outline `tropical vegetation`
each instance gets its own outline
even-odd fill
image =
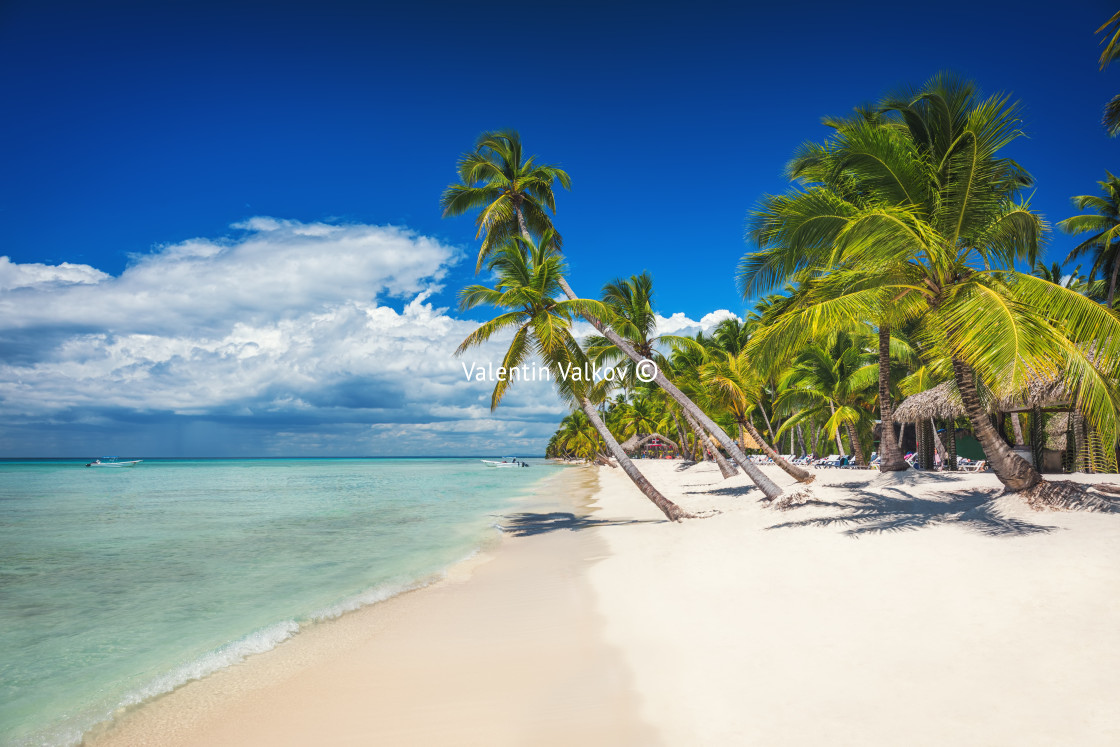
[[[847,116],[825,119],[831,133],[825,140],[800,146],[788,164],[789,190],[762,198],[749,215],[748,249],[736,276],[750,311],[690,336],[658,334],[653,278],[646,272],[606,283],[597,301],[577,296],[567,281],[556,227],[554,183],[570,189],[568,173],[525,155],[517,132],[484,133],[459,163],[459,179],[443,195],[446,216],[478,211],[479,264],[497,275],[495,287],[471,286],[461,296],[464,307],[492,306],[502,312],[465,340],[463,349],[499,335],[513,335],[503,363],[513,365],[533,354],[552,368],[565,364],[613,366],[617,376],[593,383],[558,382],[559,394],[573,406],[548,444],[547,455],[619,465],[672,520],[685,515],[654,488],[629,456],[651,440],[686,460],[714,460],[726,478],[743,469],[771,502],[782,493],[747,454],[760,452],[804,485],[815,476],[792,458],[837,454],[887,472],[907,470],[912,447],[892,415],[904,399],[939,387],[961,401],[962,415],[943,423],[944,438],[923,421],[914,434],[934,441],[947,466],[959,431],[975,438],[999,482],[1038,508],[1090,505],[1077,484],[1043,479],[1041,468],[1046,425],[1054,411],[1069,412],[1064,464],[1070,470],[1103,463],[1078,456],[1079,443],[1114,454],[1120,435],[1120,318],[1113,309],[1120,266],[1120,182],[1109,172],[1098,194],[1072,198],[1080,213],[1057,223],[1067,233],[1084,237],[1065,260],[1089,259],[1089,274],[1040,262],[1050,225],[1030,204],[1033,176],[1009,154],[1021,134],[1018,104],[1005,95],[983,96],[973,82],[943,73],[919,87],[897,90]],[[598,332],[577,340],[571,326],[580,317]],[[497,407],[505,390],[496,386],[491,405]]]

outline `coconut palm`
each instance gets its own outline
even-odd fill
[[[595,459],[600,453],[603,442],[587,417],[581,410],[575,410],[562,420],[559,428],[550,443],[546,454],[560,456],[572,456],[589,461]]]
[[[653,306],[654,294],[651,275],[647,272],[625,279],[621,278],[606,284],[602,291],[601,300],[614,314],[604,321],[620,336],[627,341],[643,360],[652,360],[660,369],[668,366],[668,360],[660,349],[663,345],[674,349],[696,345],[691,338],[672,335],[657,335],[657,321]],[[592,335],[585,340],[585,348],[588,355],[597,365],[620,365],[624,385],[634,387],[642,380],[638,365],[603,335]]]
[[[1065,232],[1072,235],[1093,234],[1071,250],[1064,262],[1069,262],[1082,256],[1090,255],[1094,258],[1089,274],[1090,283],[1099,272],[1109,278],[1107,295],[1105,303],[1108,308],[1113,308],[1116,295],[1117,278],[1120,273],[1120,179],[1106,171],[1107,179],[1098,183],[1102,192],[1097,195],[1080,195],[1072,198],[1073,204],[1080,210],[1090,210],[1094,212],[1071,217],[1059,222],[1058,226]]]
[[[547,193],[540,182],[548,176],[541,172],[532,179],[519,179],[517,175],[533,169],[534,156],[524,159],[519,136],[513,131],[483,133],[476,144],[475,152],[462,156],[459,171],[460,183],[447,188],[442,201],[445,216],[460,215],[472,210],[480,210],[477,221],[480,235],[484,235],[479,264],[500,240],[510,236],[519,236],[526,240],[552,226],[548,213],[554,206],[550,180]],[[633,362],[652,374],[652,380],[669,394],[679,406],[702,425],[743,467],[751,479],[771,501],[783,493],[778,486],[749,461],[736,443],[701,409],[668,380],[652,362],[645,359],[605,323],[593,314],[583,313],[583,317]],[[566,188],[570,185],[568,174],[549,166],[553,179]],[[560,276],[558,283],[565,296],[572,301],[579,299],[565,279]]]
[[[731,414],[739,428],[748,433],[770,459],[782,469],[801,483],[808,484],[814,481],[815,475],[804,469],[785,460],[757,429],[751,421],[754,411],[761,408],[762,393],[764,386],[762,378],[752,366],[750,359],[745,353],[735,354],[717,350],[701,370],[701,378],[711,389],[713,399]]]
[[[942,74],[918,90],[906,90],[884,99],[876,117],[863,116],[838,124],[831,142],[806,148],[795,163],[795,170],[811,180],[792,194],[768,198],[752,219],[752,235],[761,250],[744,257],[739,279],[745,289],[764,290],[792,278],[799,287],[793,307],[751,341],[760,356],[796,348],[799,342],[862,323],[915,323],[919,342],[933,357],[948,359],[974,430],[997,477],[1010,491],[1024,491],[1031,504],[1077,502],[1078,488],[1046,482],[1032,466],[1014,454],[993,427],[977,397],[977,378],[999,397],[1019,395],[1033,378],[1063,373],[1068,393],[1099,431],[1115,442],[1120,399],[1110,373],[1120,355],[1120,323],[1112,313],[1076,292],[1014,270],[1015,260],[1035,261],[1045,221],[1017,198],[1031,178],[1018,164],[999,155],[1002,148],[1019,137],[1015,106],[1003,97],[981,99],[972,84]]]
[[[557,182],[566,189],[570,189],[570,178],[564,170],[552,165],[537,165],[534,156],[524,157],[520,136],[515,130],[482,133],[476,143],[474,151],[463,155],[458,162],[459,183],[448,186],[440,199],[444,216],[458,216],[477,209],[478,238],[483,238],[475,270],[480,269],[491,252],[515,236],[526,238],[543,235],[546,230],[552,230],[557,249],[562,245],[562,238],[555,231],[548,213],[556,211],[553,185]]]
[[[1104,46],[1100,59],[1100,70],[1105,70],[1109,64],[1120,56],[1120,10],[1109,18],[1095,33],[1104,35],[1101,42]],[[1102,122],[1110,136],[1116,136],[1120,131],[1120,95],[1112,98],[1106,106]]]
[[[805,420],[817,418],[826,419],[825,430],[836,440],[839,450],[843,453],[840,437],[841,428],[846,432],[856,464],[866,464],[860,433],[870,430],[878,371],[877,357],[861,340],[841,331],[829,345],[809,344],[797,357],[794,364],[785,374],[786,389],[778,400],[778,406],[795,413],[778,431],[784,431]]]
[[[689,516],[679,506],[666,498],[646,479],[626,455],[602,420],[590,398],[591,382],[585,377],[571,375],[571,369],[590,371],[589,362],[569,331],[573,316],[586,313],[603,315],[609,312],[598,302],[590,300],[556,300],[558,281],[564,270],[563,261],[553,245],[554,233],[546,228],[538,244],[518,236],[492,251],[487,267],[498,276],[495,288],[472,284],[460,292],[460,307],[465,310],[488,304],[505,311],[481,325],[465,339],[455,353],[460,354],[491,339],[496,333],[515,331],[501,365],[507,371],[520,367],[535,353],[553,373],[562,396],[578,405],[604,441],[609,451],[637,487],[673,522]],[[491,397],[491,409],[496,409],[513,381],[510,377],[499,376]],[[566,367],[568,374],[559,375]]]

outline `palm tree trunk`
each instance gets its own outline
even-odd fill
[[[1115,294],[1117,283],[1118,272],[1120,272],[1120,256],[1114,256],[1113,269],[1111,276],[1109,289],[1107,297],[1107,308],[1112,309],[1115,298]]]
[[[811,454],[813,458],[818,458],[818,429],[812,422],[810,425],[810,436]]]
[[[766,455],[780,468],[799,482],[809,484],[815,480],[815,475],[796,465],[792,465],[772,448],[749,420],[741,421],[740,425],[745,428],[755,440]]]
[[[612,455],[627,475],[647,498],[656,505],[669,520],[676,522],[689,516],[684,510],[661,494],[637,468],[625,453],[603,422],[593,404],[586,397],[580,396],[579,405],[605,442]]]
[[[852,423],[844,423],[852,446],[853,457],[858,466],[863,466],[866,462],[857,430]]]
[[[737,474],[738,470],[728,462],[718,448],[708,437],[686,411],[685,416],[686,420],[693,429],[697,436],[703,443],[718,465],[724,480]]]
[[[1030,464],[1014,453],[994,428],[989,417],[982,409],[973,378],[973,372],[967,364],[954,358],[952,362],[955,378],[962,401],[977,438],[983,448],[986,458],[999,480],[1011,491],[1018,492],[1030,489],[1043,482],[1043,478]]]
[[[679,450],[682,460],[688,456],[685,451],[688,447],[687,437],[675,413],[670,407],[669,413],[673,421],[677,433],[680,446]]]
[[[890,394],[890,327],[882,323],[879,328],[879,398],[881,425],[880,450],[880,471],[904,471],[910,467],[904,459],[894,432],[893,409]]]
[[[653,380],[706,430],[714,436],[719,444],[739,463],[755,485],[761,490],[768,500],[776,500],[784,492],[779,487],[747,459],[746,455],[728,435],[690,399],[668,380],[656,366],[652,366],[654,373]],[[590,314],[584,314],[584,318],[621,351],[637,364],[645,360],[624,340],[612,329]],[[562,276],[558,281],[568,300],[579,300]]]
[[[775,500],[782,494],[782,490],[754,465],[749,463],[744,453],[730,437],[696,405],[674,385],[654,366],[656,373],[654,381],[680,405],[685,412],[690,414],[706,429],[714,435],[716,439],[743,468],[752,481],[764,494],[770,500]],[[582,314],[585,319],[621,351],[637,364],[642,362],[643,358],[613,330],[592,315]],[[519,201],[514,206],[521,235],[527,240],[532,240]],[[558,283],[569,300],[579,300],[574,292],[565,278],[561,276]]]
[[[806,456],[808,452],[802,428],[799,423],[796,427],[796,431],[802,457]]]
[[[760,401],[758,407],[759,412],[761,415],[767,431],[768,436],[773,439],[776,439],[776,434],[765,408]]]
[[[837,448],[841,457],[846,456],[846,452],[843,446],[839,428],[835,432],[835,440]],[[830,409],[833,416],[835,415],[835,408],[832,402],[829,400]]]
[[[1019,413],[1010,413],[1011,420],[1014,439],[1014,445],[1017,447],[1024,447],[1024,438],[1019,416]]]

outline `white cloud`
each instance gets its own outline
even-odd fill
[[[677,312],[668,317],[656,315],[657,325],[657,334],[662,335],[692,335],[699,331],[710,332],[717,324],[726,319],[741,319],[735,314],[725,309],[721,309],[706,314],[698,321],[694,321],[681,312]]]
[[[18,288],[40,288],[51,285],[96,284],[111,276],[87,265],[73,264],[66,262],[59,265],[31,264],[13,264],[7,256],[0,256],[0,291],[7,291]]]
[[[431,298],[461,253],[430,238],[397,227],[305,223],[257,216],[233,227],[243,234],[223,240],[193,239],[138,258],[117,278],[85,265],[18,265],[0,257],[0,454],[36,455],[52,448],[64,454],[99,452],[102,440],[128,433],[138,446],[116,449],[148,454],[336,454],[538,453],[566,410],[548,381],[524,381],[511,388],[497,413],[489,410],[492,382],[468,381],[462,367],[500,362],[501,339],[456,358],[453,350],[477,326],[436,306]],[[696,322],[679,313],[659,320],[662,332],[707,328],[732,314],[718,310]]]

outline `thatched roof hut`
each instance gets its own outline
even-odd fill
[[[655,438],[670,446],[680,454],[682,451],[675,441],[655,432],[640,438],[635,434],[620,445],[626,453],[634,453],[640,451],[642,447]]]
[[[916,422],[929,419],[947,420],[966,415],[955,380],[950,379],[930,389],[907,397],[894,411],[893,416],[896,422]],[[1023,392],[1015,397],[994,401],[990,393],[984,388],[976,388],[982,404],[988,412],[1022,412],[1037,407],[1068,407],[1068,400],[1063,381],[1059,378],[1032,378]]]
[[[896,422],[912,423],[931,419],[951,419],[964,415],[965,410],[955,383],[951,380],[942,383],[928,390],[907,397],[893,412],[893,417]]]

